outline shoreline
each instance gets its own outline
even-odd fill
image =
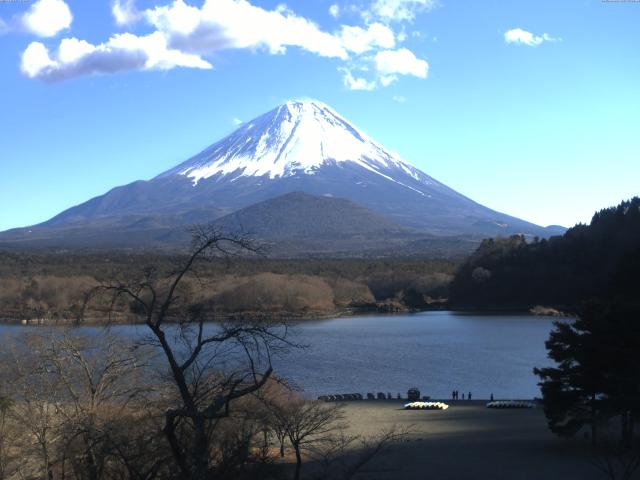
[[[379,317],[401,315],[408,315],[426,312],[443,311],[449,311],[464,314],[487,315],[529,315],[546,317],[565,318],[573,316],[565,310],[558,310],[546,307],[542,310],[535,311],[531,308],[480,308],[443,304],[424,308],[408,309],[392,311],[385,311],[373,306],[345,308],[334,312],[308,312],[304,313],[294,312],[239,312],[220,314],[212,314],[210,320],[206,320],[207,323],[213,322],[251,320],[258,320],[278,322],[301,322],[338,319],[359,316],[372,316]],[[4,316],[0,315],[0,325],[44,326],[57,327],[92,326],[121,325],[144,325],[144,321],[137,321],[133,315],[117,316],[113,321],[106,321],[101,318],[94,317],[81,320],[66,318],[23,318],[12,316]],[[173,324],[177,320],[172,320]]]
[[[326,403],[345,405],[380,404],[381,405],[404,405],[413,401],[406,398],[397,399],[396,397],[391,399],[369,400],[365,399],[361,400],[326,401]],[[432,398],[428,400],[417,400],[415,401],[434,402],[439,402],[447,404],[451,407],[456,406],[483,406],[492,401],[488,398],[474,398],[471,400],[454,400],[443,398]],[[516,397],[502,398],[495,397],[493,401],[503,401],[526,402],[534,403],[535,408],[541,408],[540,398],[518,398]]]

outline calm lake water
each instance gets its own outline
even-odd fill
[[[415,386],[424,394],[436,398],[449,398],[453,389],[466,393],[471,391],[474,398],[488,398],[491,392],[498,398],[532,398],[540,395],[536,377],[532,373],[533,367],[550,365],[544,345],[552,326],[553,319],[528,315],[496,315],[450,312],[405,314],[350,317],[301,323],[294,330],[294,341],[309,346],[275,359],[275,369],[278,374],[289,379],[311,396],[335,393],[391,392],[394,396],[399,392],[405,395],[408,388]],[[112,330],[127,337],[139,338],[145,330],[143,326],[116,326]],[[43,328],[0,325],[0,336]],[[80,331],[96,334],[102,332],[100,327],[79,327]]]

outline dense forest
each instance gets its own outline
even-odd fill
[[[462,263],[458,260],[391,258],[371,259],[325,258],[291,259],[256,257],[212,260],[202,266],[199,275],[208,287],[192,300],[227,316],[247,312],[299,316],[335,315],[351,310],[399,311],[425,308],[449,298],[451,308],[508,309],[525,310],[540,304],[575,313],[584,301],[599,298],[627,300],[635,298],[640,279],[640,198],[636,197],[617,206],[597,212],[589,225],[580,224],[568,230],[563,236],[532,240],[519,236],[484,240],[475,252]],[[180,256],[145,253],[109,252],[89,253],[63,251],[44,253],[0,252],[0,318],[17,320],[21,319],[72,320],[78,316],[86,293],[98,283],[125,278],[146,265],[154,265],[160,273],[169,274],[174,266],[182,260]],[[184,295],[190,295],[190,285],[186,281]]]
[[[562,236],[528,241],[521,236],[485,240],[460,268],[450,287],[450,299],[452,304],[458,306],[486,308],[530,308],[536,305],[552,306],[563,310],[576,311],[584,301],[594,299],[619,300],[625,302],[637,302],[640,283],[640,198],[636,197],[617,206],[596,212],[589,225],[580,224],[570,229]]]
[[[273,259],[261,257],[237,257],[231,262],[215,257],[199,266],[198,279],[185,282],[182,293],[194,303],[204,306],[223,316],[253,313],[299,317],[309,317],[342,314],[351,310],[398,311],[424,307],[431,302],[446,298],[448,285],[459,263],[453,260],[377,259]],[[78,317],[87,292],[99,283],[124,280],[152,264],[160,276],[169,274],[183,260],[181,256],[124,253],[115,251],[108,253],[26,253],[8,252],[0,253],[0,317],[8,320],[41,319],[48,321],[72,321]],[[205,289],[195,284],[203,281]]]

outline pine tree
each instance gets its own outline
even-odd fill
[[[544,410],[551,430],[559,435],[569,437],[574,435],[585,426],[590,426],[594,443],[597,438],[597,424],[619,416],[622,421],[622,440],[627,445],[632,444],[635,421],[640,415],[640,312],[636,306],[629,304],[606,305],[602,303],[591,303],[586,306],[578,319],[571,323],[557,322],[546,344],[549,357],[557,363],[556,367],[534,369],[534,373],[540,376]]]

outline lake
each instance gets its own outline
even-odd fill
[[[394,396],[400,391],[404,397],[409,387],[418,387],[423,395],[429,395],[434,398],[450,398],[452,390],[456,389],[463,393],[472,392],[474,398],[488,398],[492,392],[496,398],[532,398],[540,395],[536,377],[532,373],[533,367],[551,365],[544,346],[554,319],[529,315],[467,313],[446,311],[434,311],[408,314],[358,316],[300,323],[293,331],[295,341],[309,346],[274,359],[276,373],[289,379],[311,396],[336,393],[391,392]],[[114,331],[129,337],[138,337],[145,331],[143,326],[113,326]],[[0,335],[42,328],[10,325],[0,325]],[[101,332],[101,327],[79,327],[80,331],[96,334]]]

